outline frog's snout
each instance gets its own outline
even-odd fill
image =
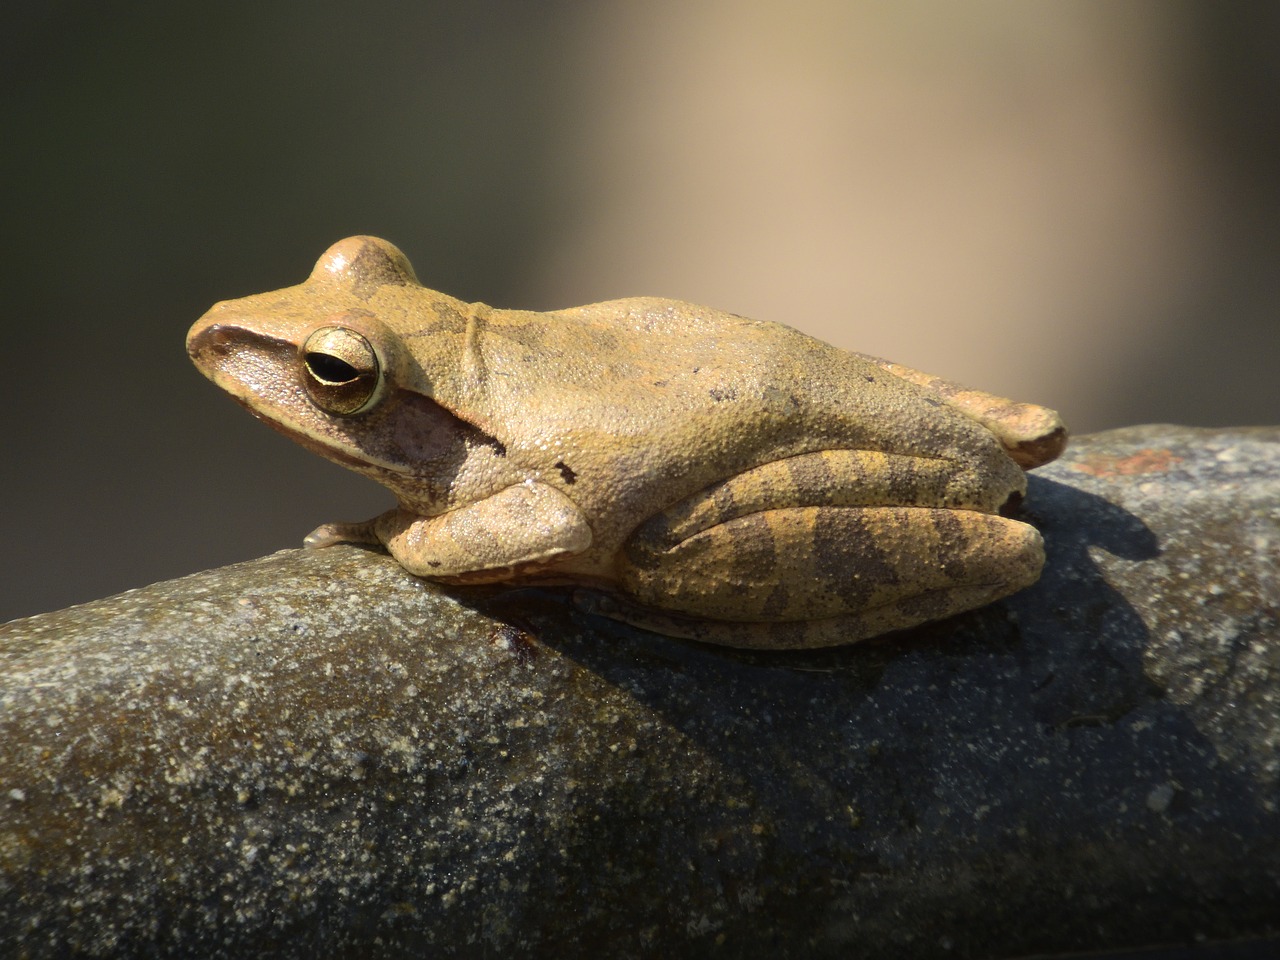
[[[202,359],[211,351],[214,341],[221,338],[216,332],[216,324],[210,320],[210,316],[207,312],[189,328],[186,337],[186,349],[193,362],[203,369]]]
[[[194,364],[207,376],[212,377],[213,372],[235,349],[237,329],[235,325],[219,322],[215,307],[196,321],[187,333],[186,342],[187,351]]]
[[[229,303],[216,305],[192,325],[187,334],[186,343],[188,355],[202,374],[235,396],[252,393],[263,385],[265,375],[270,371],[288,370],[288,359],[296,354],[296,349],[288,339],[265,335],[251,329],[251,320]]]

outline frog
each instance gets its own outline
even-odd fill
[[[377,237],[355,236],[331,245],[302,284],[214,304],[189,330],[186,348],[198,369],[254,415],[309,450],[389,487],[397,505],[369,521],[324,524],[304,540],[312,550],[350,542],[386,550],[409,574],[445,585],[564,587],[576,611],[676,638],[750,649],[808,649],[852,644],[987,605],[1035,583],[1045,562],[1043,539],[1034,526],[1018,517],[1028,470],[1052,460],[1065,448],[1067,432],[1055,411],[1000,397],[815,339],[791,327],[666,298],[636,297],[544,312],[472,304],[422,286],[402,250]]]

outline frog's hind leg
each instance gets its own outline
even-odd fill
[[[975,420],[995,434],[1010,457],[1025,470],[1056,460],[1066,447],[1067,432],[1057,412],[1046,407],[1018,402],[978,390],[895,363],[865,354],[857,355],[892,374],[929,391],[947,404]]]
[[[890,504],[997,513],[1013,494],[1025,493],[1026,479],[1023,471],[1009,461],[993,463],[985,473],[958,461],[856,449],[830,449],[810,452],[761,464],[707,487],[674,504],[644,523],[631,538],[647,550],[664,550],[708,528],[741,516],[786,507],[871,507]]]
[[[672,545],[645,536],[633,537],[619,563],[619,584],[626,598],[581,589],[574,597],[580,608],[671,635],[735,646],[795,648],[845,644],[977,607],[1023,588],[1036,580],[1043,562],[1042,538],[1030,525],[982,512],[924,507],[817,507],[785,507],[744,515],[712,526]]]
[[[861,613],[806,621],[731,621],[703,619],[662,610],[636,603],[620,595],[589,588],[579,588],[572,593],[575,606],[584,612],[621,622],[667,636],[744,649],[777,650],[803,650],[847,645],[950,616],[960,611],[975,609],[998,599],[1011,591],[974,587],[918,596]]]

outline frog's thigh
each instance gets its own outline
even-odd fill
[[[724,622],[729,639],[716,639],[707,628],[671,629],[651,620],[645,624],[668,633],[741,645],[810,646],[848,642],[977,607],[1035,582],[1043,562],[1043,546],[1038,531],[1026,524],[985,513],[918,507],[800,507],[750,514],[708,529],[662,552],[632,544],[620,565],[620,587],[641,604],[691,618]],[[754,644],[744,640],[748,625],[766,639]]]
[[[515,574],[527,574],[562,557],[585,551],[592,541],[592,531],[576,505],[556,489],[538,483],[514,485],[486,499],[439,516],[422,518],[402,511],[392,511],[375,520],[378,537],[397,561],[414,575],[470,582],[502,581]]]
[[[811,452],[761,464],[693,494],[670,507],[641,526],[632,537],[633,543],[647,543],[647,549],[665,549],[715,525],[746,515],[793,507],[873,507],[887,503],[995,512],[1012,492],[1026,488],[1021,469],[1006,461],[1006,474],[994,477],[963,462],[853,449],[833,449]]]

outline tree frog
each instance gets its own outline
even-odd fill
[[[301,285],[216,304],[189,331],[187,348],[198,369],[254,414],[309,449],[390,487],[399,505],[367,523],[323,525],[306,539],[313,548],[344,541],[382,544],[411,574],[447,583],[570,584],[577,608],[677,637],[754,648],[808,648],[849,643],[977,607],[1034,583],[1044,562],[1042,539],[1034,527],[1005,515],[1026,491],[1024,470],[1054,459],[1065,446],[1066,432],[1054,411],[974,391],[902,366],[834,347],[790,328],[673,300],[640,297],[548,312],[497,309],[458,300],[420,285],[408,260],[394,245],[375,237],[352,237],[329,247]]]

